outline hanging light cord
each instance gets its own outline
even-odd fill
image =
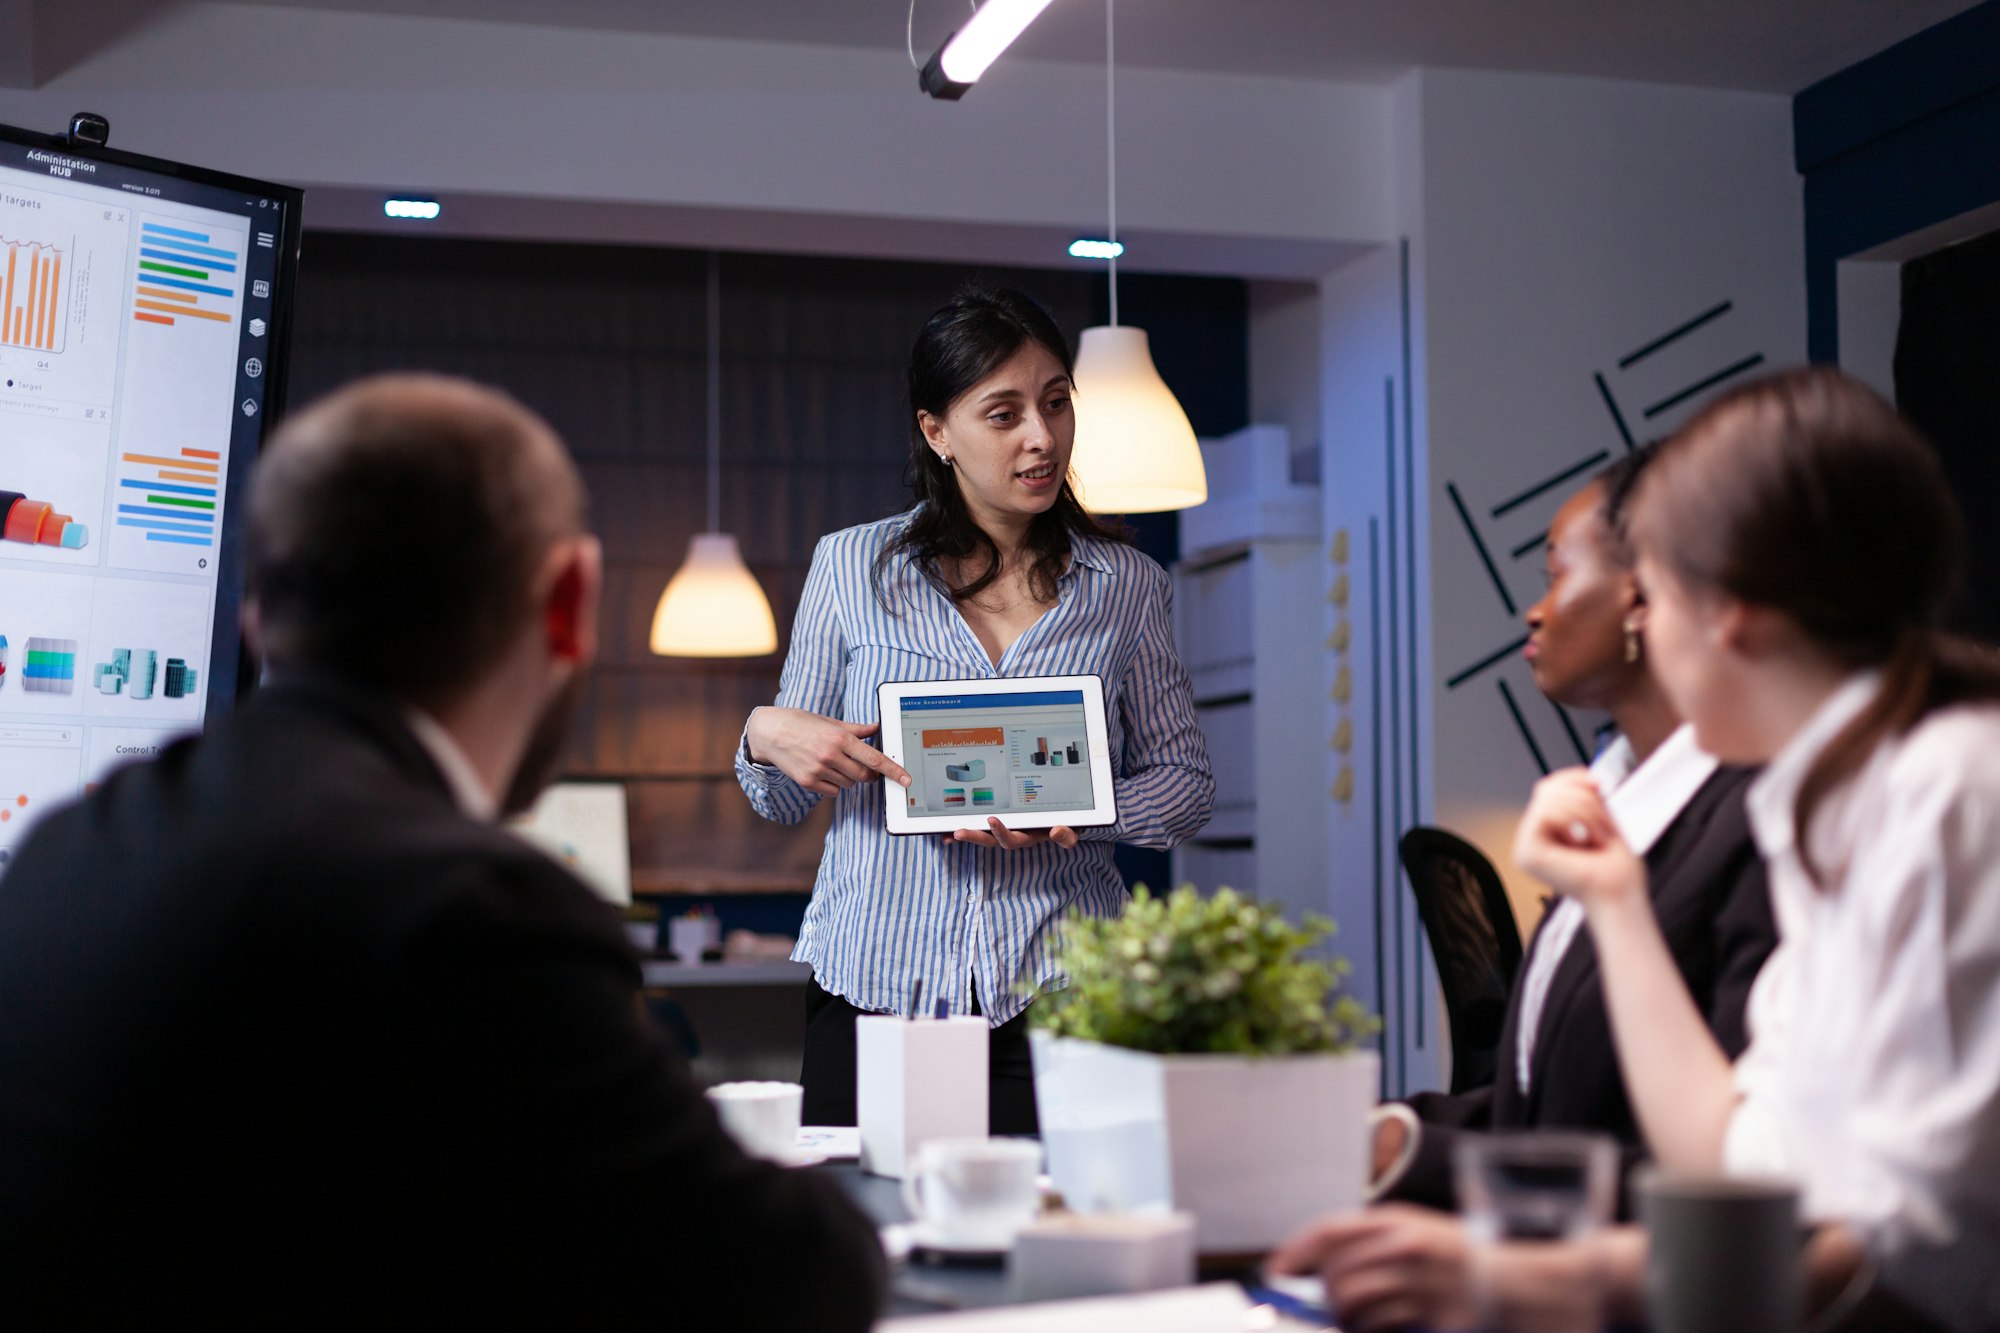
[[[906,50],[912,68],[922,70],[922,64],[915,55],[913,39],[914,12],[917,0],[910,0],[906,22]],[[978,0],[968,0],[969,7],[973,12],[977,12]]]
[[[1106,100],[1108,208],[1108,240],[1115,252],[1118,237],[1117,228],[1115,76],[1115,0],[1106,0],[1107,96]],[[1119,325],[1116,253],[1108,259],[1109,277],[1109,325]]]
[[[721,408],[719,252],[711,251],[709,256],[707,301],[708,347],[707,372],[707,391],[708,533],[720,532],[720,412]]]

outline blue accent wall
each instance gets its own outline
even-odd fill
[[[1809,356],[1818,363],[1838,360],[1837,263],[1845,257],[2000,200],[2000,0],[1989,0],[1799,92],[1794,101],[1795,161],[1804,178]]]

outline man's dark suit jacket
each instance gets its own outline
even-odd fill
[[[1643,1156],[1643,1142],[1620,1072],[1594,944],[1587,926],[1578,929],[1552,979],[1542,1011],[1530,1066],[1529,1090],[1522,1094],[1516,1076],[1525,964],[1510,999],[1500,1042],[1500,1066],[1494,1083],[1456,1095],[1427,1093],[1409,1099],[1423,1127],[1414,1159],[1385,1197],[1453,1209],[1452,1146],[1459,1132],[1538,1128],[1596,1130],[1615,1136],[1624,1149],[1627,1168]],[[1663,934],[1691,994],[1723,1049],[1733,1058],[1747,1045],[1745,1012],[1750,986],[1778,939],[1763,865],[1749,830],[1743,798],[1754,771],[1721,767],[1691,798],[1645,856],[1653,904]]]
[[[34,832],[0,884],[0,1323],[12,1328],[146,1326],[180,1314],[208,1324],[350,1325],[866,1329],[879,1305],[884,1263],[877,1235],[832,1180],[751,1160],[738,1151],[641,1010],[638,970],[615,913],[566,872],[506,832],[464,817],[397,708],[322,681],[269,688],[209,734],[126,771]]]

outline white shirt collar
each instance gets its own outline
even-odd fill
[[[1793,814],[1798,793],[1815,760],[1840,731],[1873,700],[1880,686],[1880,672],[1866,670],[1851,677],[1823,702],[1793,738],[1776,754],[1747,791],[1746,808],[1759,851],[1769,861],[1793,849],[1795,838]]]
[[[1692,725],[1682,724],[1641,763],[1635,765],[1633,747],[1621,734],[1591,766],[1591,772],[1627,845],[1637,855],[1644,856],[1718,767],[1718,761],[1697,746]]]
[[[414,708],[406,711],[405,719],[419,742],[438,766],[457,805],[468,817],[483,822],[492,822],[498,818],[499,803],[450,733],[428,714]]]

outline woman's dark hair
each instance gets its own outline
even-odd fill
[[[1795,840],[1809,873],[1815,873],[1806,836],[1813,813],[1887,737],[1903,733],[1930,712],[1951,704],[2000,698],[2000,658],[1943,630],[1962,573],[1964,543],[1962,519],[1932,447],[1887,402],[1858,381],[1828,367],[1811,367],[1758,379],[1716,398],[1668,440],[1638,483],[1628,522],[1637,545],[1666,564],[1683,583],[1781,611],[1823,652],[1848,669],[1878,668],[1884,673],[1880,693],[1821,752],[1801,785],[1794,813]]]
[[[952,403],[1032,342],[1052,353],[1068,375],[1074,368],[1068,343],[1048,312],[1032,298],[1013,289],[973,287],[961,290],[929,317],[914,343],[908,369],[910,452],[905,476],[918,503],[908,524],[875,558],[876,597],[886,605],[885,576],[893,561],[905,557],[934,572],[945,558],[962,564],[976,553],[984,553],[986,564],[978,576],[950,590],[954,601],[963,601],[985,590],[1001,575],[999,548],[971,517],[952,469],[931,451],[921,429],[919,413],[943,418]],[[1054,505],[1031,521],[1025,542],[1030,590],[1039,601],[1052,601],[1070,549],[1071,534],[1123,542],[1128,535],[1097,520],[1084,510],[1066,477]]]
[[[1608,545],[1613,555],[1628,569],[1635,559],[1627,531],[1627,520],[1631,501],[1640,477],[1657,453],[1660,441],[1649,441],[1615,460],[1592,477],[1592,483],[1601,489],[1600,515],[1608,535]]]

